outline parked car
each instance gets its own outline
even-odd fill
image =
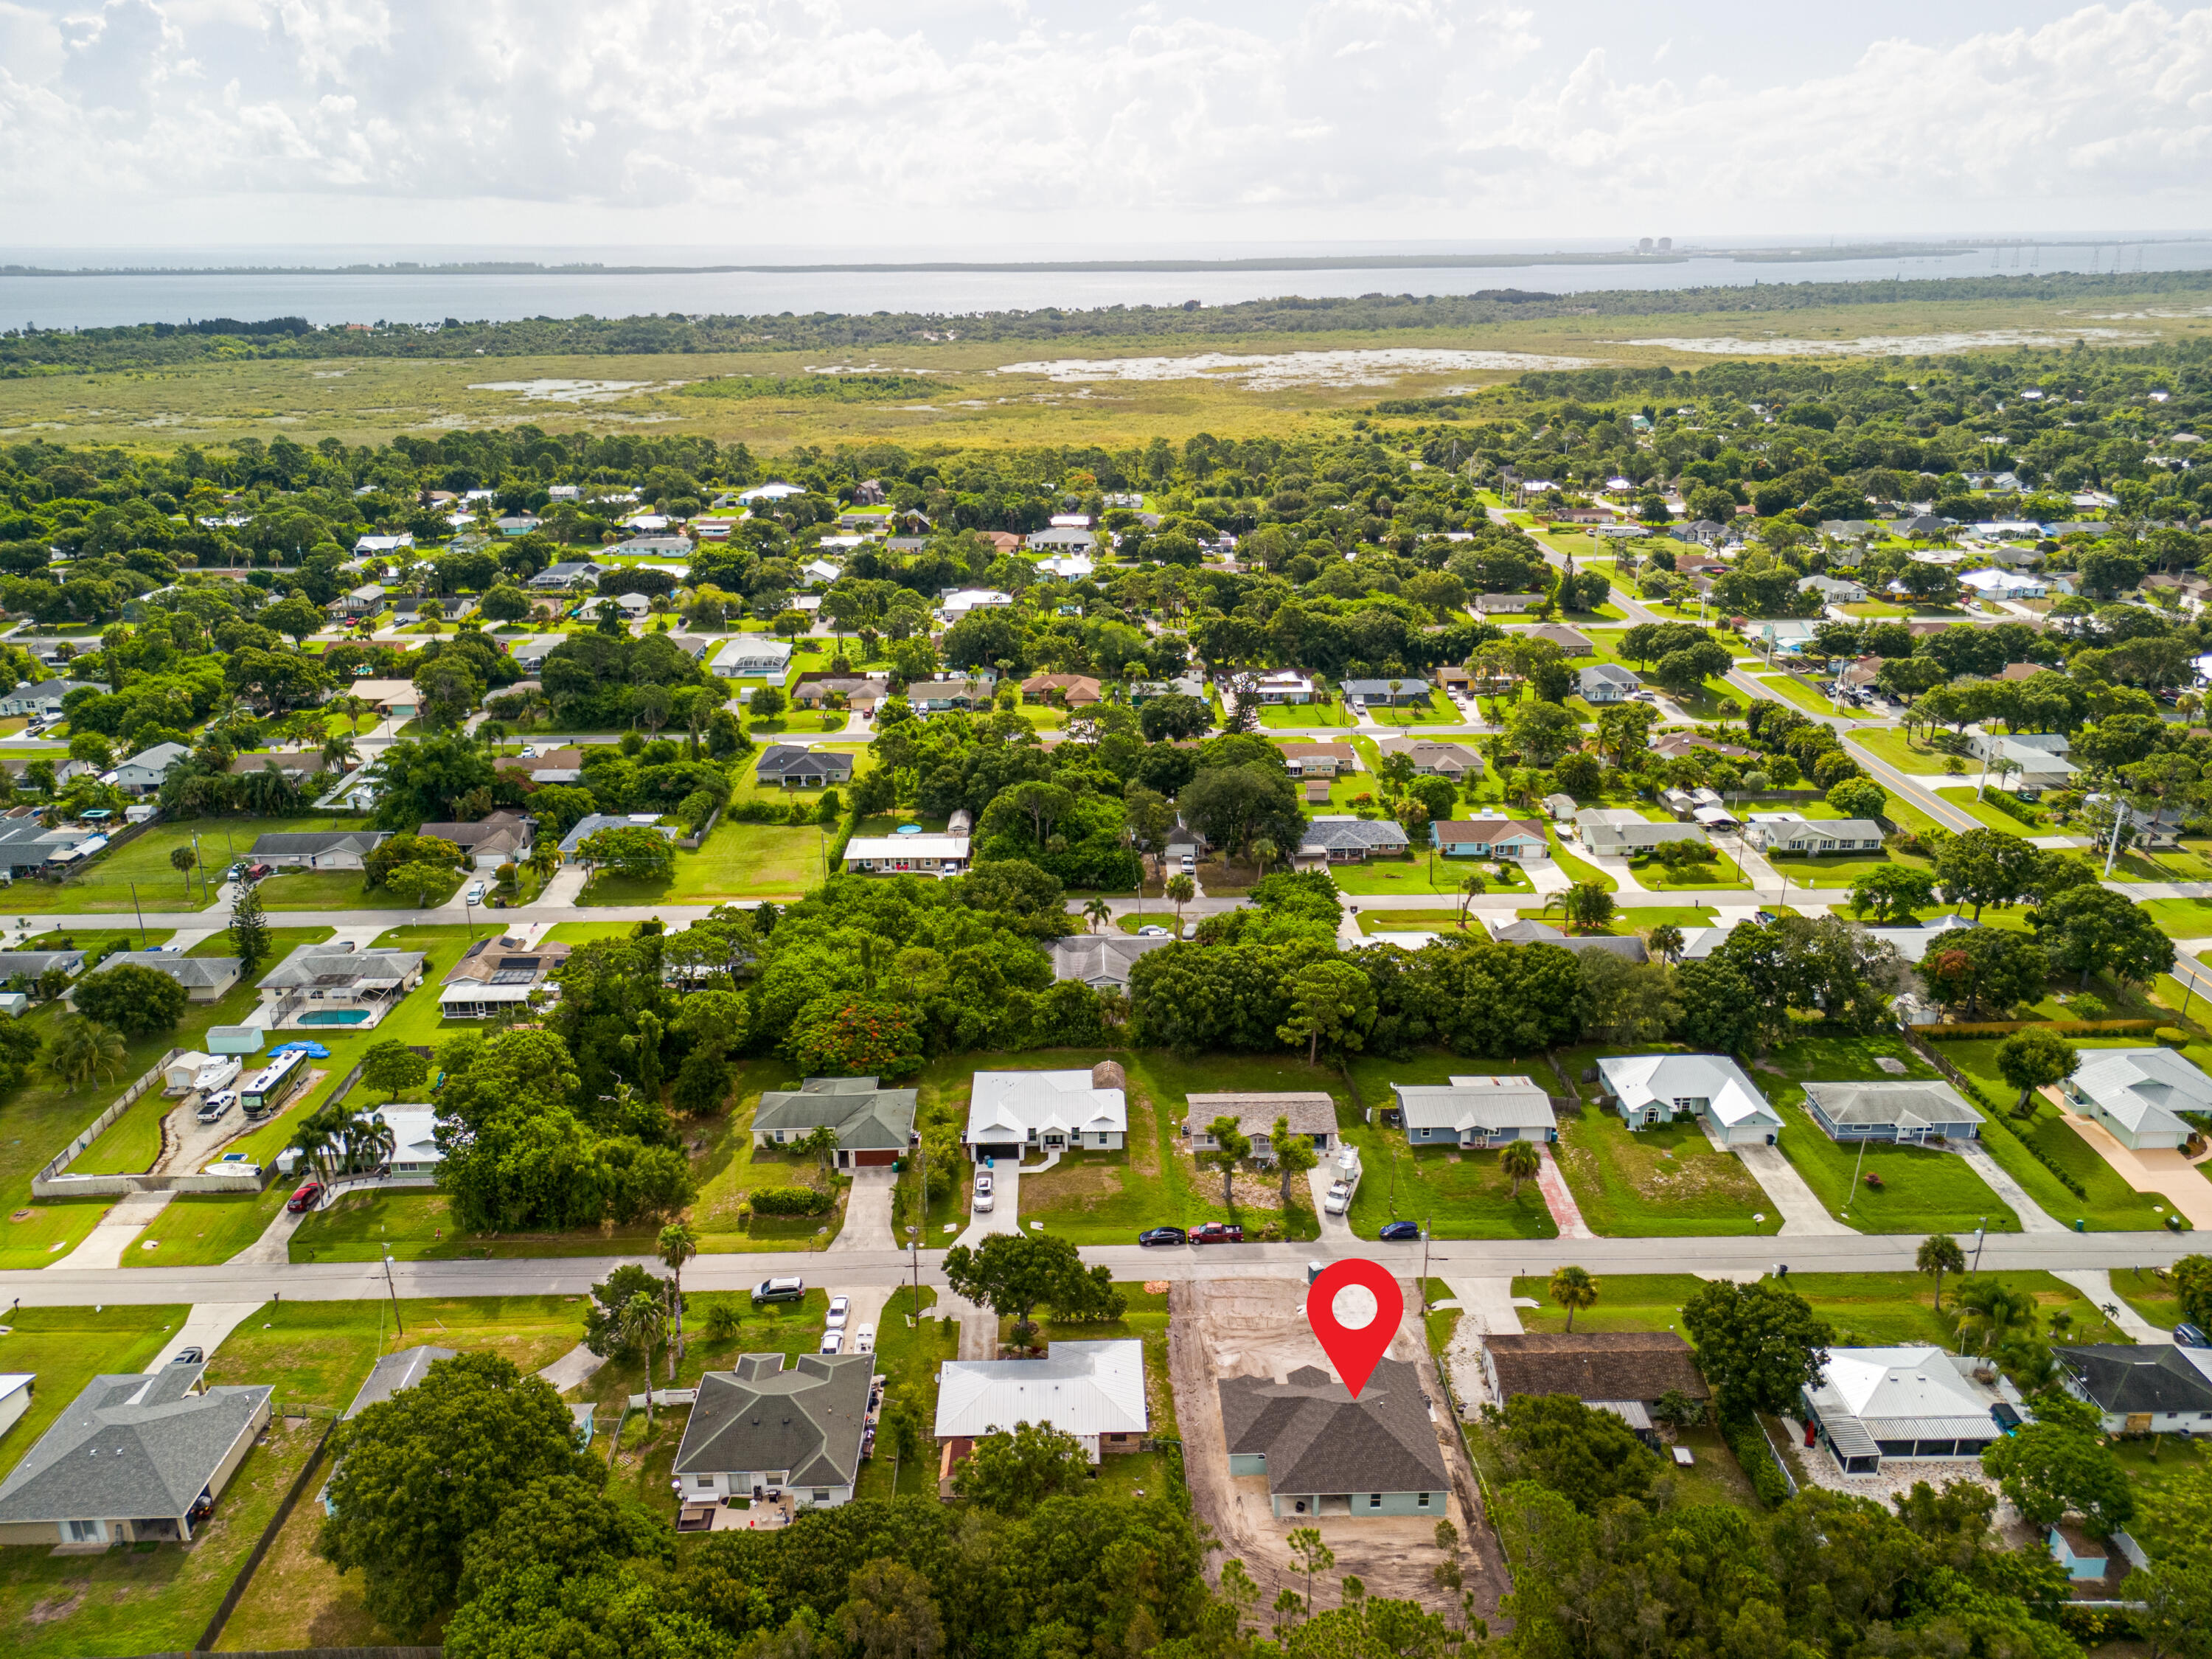
[[[205,1097],[196,1113],[197,1121],[204,1124],[216,1122],[236,1103],[238,1097],[236,1091],[232,1090],[222,1090]]]
[[[842,1295],[831,1298],[825,1320],[825,1328],[842,1329],[848,1322],[850,1309],[849,1298]]]
[[[173,1355],[168,1363],[172,1364],[204,1363],[205,1357],[204,1348],[196,1345],[187,1345]]]
[[[1180,862],[1181,872],[1185,874],[1194,874],[1196,866],[1195,860],[1193,854],[1186,854],[1182,856]]]
[[[972,1206],[975,1212],[987,1213],[993,1210],[994,1192],[994,1177],[988,1172],[979,1171],[975,1178]]]
[[[1189,1243],[1188,1236],[1183,1229],[1175,1226],[1160,1226],[1140,1232],[1137,1242],[1143,1247],[1170,1246],[1180,1246]]]
[[[1243,1242],[1243,1229],[1240,1224],[1210,1222],[1189,1231],[1188,1241],[1193,1245]]]
[[[482,904],[484,901],[486,893],[486,884],[481,880],[471,884],[465,895],[465,903],[470,905]]]
[[[1338,1181],[1332,1185],[1325,1197],[1323,1206],[1327,1213],[1341,1216],[1347,1211],[1352,1196],[1352,1188],[1346,1182]]]
[[[804,1298],[805,1289],[803,1279],[796,1277],[767,1279],[756,1285],[751,1293],[751,1300],[757,1305],[769,1303],[798,1302]]]
[[[257,882],[274,873],[274,866],[264,863],[253,863],[247,866],[244,872],[245,879]]]
[[[1139,937],[1165,937],[1169,935],[1170,929],[1163,926],[1147,924],[1139,927],[1136,931]]]
[[[2212,1342],[2208,1342],[2206,1333],[2194,1323],[2181,1323],[2173,1329],[2172,1336],[2175,1346],[2200,1348],[2212,1346]]]
[[[872,1354],[875,1350],[877,1327],[872,1323],[858,1327],[854,1333],[852,1352],[857,1354]]]
[[[300,1213],[310,1211],[324,1194],[324,1185],[319,1181],[311,1180],[300,1186],[287,1201],[286,1207],[288,1212]]]
[[[1422,1237],[1420,1224],[1409,1219],[1388,1223],[1379,1230],[1377,1237],[1380,1241],[1389,1242],[1418,1241]]]
[[[823,1334],[817,1352],[825,1356],[839,1354],[842,1350],[844,1333],[841,1330],[828,1330]]]

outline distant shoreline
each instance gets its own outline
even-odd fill
[[[514,276],[1007,273],[1206,273],[1209,272],[1510,269],[1563,264],[1583,266],[1681,265],[1700,260],[1783,264],[1845,259],[1962,258],[2000,249],[2139,246],[2200,240],[2197,236],[2126,239],[1990,239],[1937,243],[1889,243],[1763,248],[1680,248],[1662,252],[1366,254],[1259,256],[1215,259],[1089,259],[1018,261],[880,261],[625,264],[522,261],[404,262],[337,265],[80,266],[76,268],[0,264],[0,277],[354,276]]]

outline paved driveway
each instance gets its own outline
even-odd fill
[[[853,1170],[843,1225],[827,1249],[831,1253],[866,1250],[879,1251],[899,1249],[893,1223],[893,1202],[896,1177],[892,1169],[881,1167],[864,1167]]]

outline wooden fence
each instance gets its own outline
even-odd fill
[[[323,1462],[325,1450],[336,1425],[333,1413],[283,1499],[232,1583],[195,1649],[198,1652],[211,1652],[258,1570],[292,1514],[300,1498]],[[386,1650],[392,1652],[435,1652],[439,1650]]]

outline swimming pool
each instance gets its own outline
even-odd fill
[[[368,1021],[371,1016],[370,1010],[317,1010],[301,1014],[296,1023],[301,1025],[356,1025]]]

